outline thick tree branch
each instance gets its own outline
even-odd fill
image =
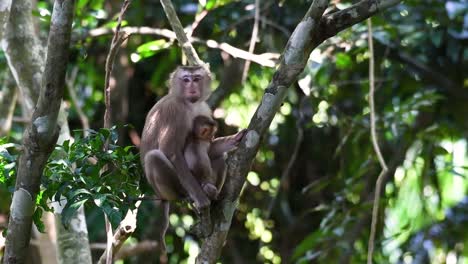
[[[262,135],[264,135],[286,95],[287,88],[295,81],[297,77],[303,70],[308,60],[310,53],[314,47],[311,45],[312,41],[312,37],[318,28],[317,26],[329,2],[325,0],[315,0],[310,7],[302,21],[298,25],[292,35],[287,44],[278,69],[274,75],[273,79],[267,88],[260,104],[249,125],[247,133],[236,152],[227,159],[228,174],[222,193],[222,199],[219,204],[215,205],[214,215],[216,215],[214,231],[212,235],[203,241],[201,251],[197,259],[197,263],[215,263],[220,254],[223,245],[230,227],[233,214],[236,207],[239,194],[251,165],[260,145]]]
[[[368,18],[377,13],[387,9],[401,2],[401,0],[364,0],[355,4],[350,7],[340,11],[332,13],[328,15],[324,16],[320,22],[320,29],[318,35],[316,35],[315,40],[316,43],[321,43],[325,40],[335,35],[341,31],[350,27],[358,23],[363,21]]]
[[[42,84],[38,101],[32,119],[31,123],[24,133],[23,138],[23,151],[19,158],[16,185],[12,203],[7,238],[4,263],[24,263],[25,256],[28,248],[36,195],[39,191],[40,181],[45,164],[56,143],[59,132],[57,125],[57,118],[64,91],[66,67],[68,62],[68,53],[75,0],[61,0],[54,3],[48,42],[48,50]]]
[[[38,38],[34,33],[35,32],[32,13],[32,1],[17,0],[12,1],[9,19],[3,36],[2,45],[10,70],[18,85],[22,96],[23,104],[27,111],[28,118],[33,110],[36,102],[35,99],[39,97],[39,93],[41,86],[42,75],[44,68],[44,52]],[[4,2],[2,0],[0,6],[3,6]]]
[[[206,46],[210,48],[217,49],[221,50],[227,53],[236,58],[240,58],[246,60],[251,61],[263,66],[272,67],[276,66],[275,60],[279,58],[279,54],[274,53],[254,54],[244,50],[235,47],[227,43],[220,43],[214,40],[204,40],[194,37],[190,37],[189,40],[191,42],[201,44]],[[176,34],[172,31],[167,29],[163,29],[146,27],[125,27],[120,30],[129,35],[152,35],[161,36],[173,40],[177,39]],[[89,31],[87,36],[95,37],[112,34],[114,29],[104,28],[98,28]]]
[[[214,231],[212,235],[203,241],[200,254],[197,259],[197,263],[214,263],[219,256],[231,224],[232,217],[237,204],[238,198],[248,172],[259,147],[262,137],[265,133],[284,99],[287,89],[297,78],[304,68],[312,50],[328,38],[348,27],[363,20],[379,11],[383,10],[399,2],[398,0],[377,1],[373,0],[363,1],[347,9],[322,18],[322,15],[329,1],[321,0],[315,0],[311,6],[303,20],[299,23],[288,42],[282,56],[280,64],[264,94],[261,102],[249,125],[247,133],[237,150],[227,160],[229,174],[221,194],[222,200],[216,205],[213,213],[216,217]]]

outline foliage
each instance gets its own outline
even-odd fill
[[[224,263],[365,263],[374,184],[380,169],[371,144],[369,132],[368,81],[367,23],[360,23],[325,42],[311,54],[308,65],[296,84],[289,88],[287,97],[266,135],[252,166],[220,261]],[[468,193],[467,114],[467,5],[465,0],[409,0],[372,18],[375,50],[377,127],[382,150],[391,170],[386,178],[378,229],[375,263],[441,263],[451,260],[466,261],[466,197]],[[139,161],[134,149],[113,145],[112,153],[103,153],[102,148],[105,137],[116,139],[110,133],[99,130],[88,137],[57,147],[46,168],[38,210],[50,208],[50,201],[73,201],[65,209],[72,214],[80,203],[88,204],[87,217],[91,241],[104,241],[100,212],[105,211],[115,220],[125,213],[132,198],[140,196],[137,180],[140,175]],[[120,51],[115,68],[115,88],[112,100],[115,123],[131,123],[135,128],[119,129],[119,145],[130,145],[129,133],[141,134],[145,115],[157,100],[167,92],[165,81],[170,73],[183,59],[177,42],[160,36],[134,34]],[[78,96],[76,103],[90,120],[92,128],[100,127],[102,122],[104,61],[109,47],[110,35],[90,36],[90,29],[113,27],[121,3],[116,1],[78,0],[74,26],[70,71],[78,71],[72,85]],[[247,50],[250,42],[255,1],[191,1],[173,0],[182,24],[189,29],[201,18],[192,35],[202,40],[213,40]],[[247,126],[275,70],[252,63],[246,82],[231,89],[215,112],[219,125],[219,136],[229,134]],[[311,1],[293,0],[289,1],[261,1],[259,34],[254,53],[280,53]],[[185,230],[193,220],[187,207],[172,206],[171,211],[171,227],[168,233],[169,263],[190,262],[198,252],[197,242]],[[15,122],[8,141],[1,142],[0,157],[1,181],[0,198],[6,197],[14,184],[17,149],[25,124]],[[239,61],[219,50],[195,42],[195,47],[202,59],[210,64],[213,75],[213,87],[234,83],[237,76],[231,69]],[[125,18],[127,26],[171,29],[158,2],[133,1]],[[138,227],[134,235],[135,240],[156,239],[161,223],[161,212],[145,201],[139,209]],[[39,0],[35,16],[40,19],[39,30],[43,36],[50,24],[51,2]],[[69,123],[72,129],[82,128],[74,102],[70,110]],[[330,12],[348,7],[356,1],[331,1]],[[128,263],[147,263],[149,256],[129,258]],[[8,210],[7,199],[0,199],[0,216]],[[7,69],[6,57],[0,51],[0,70]],[[299,149],[297,159],[290,160],[296,143]],[[17,107],[14,115],[21,116],[21,108]],[[67,94],[65,101],[72,102]],[[108,163],[110,169],[102,170]]]
[[[89,130],[89,136],[82,137],[77,133],[74,141],[67,140],[61,145],[57,145],[45,167],[41,187],[41,191],[36,200],[37,207],[34,216],[35,225],[42,231],[44,227],[41,220],[43,210],[52,211],[60,207],[52,205],[56,203],[63,207],[61,214],[63,224],[68,225],[71,218],[80,207],[85,204],[96,206],[108,216],[113,226],[118,226],[128,210],[134,206],[134,201],[140,197],[139,182],[142,171],[140,166],[139,155],[134,153],[134,146],[123,147],[116,144],[118,137],[115,127],[109,129]],[[1,152],[0,167],[3,172],[0,178],[0,183],[7,187],[12,193],[15,179],[15,158],[6,149],[13,147],[13,144],[1,144],[0,148]],[[109,142],[108,151],[103,150],[107,140]]]

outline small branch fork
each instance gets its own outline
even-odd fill
[[[371,138],[374,150],[378,158],[380,165],[382,169],[377,179],[375,188],[375,192],[372,215],[371,228],[368,245],[368,250],[367,263],[372,264],[372,259],[374,248],[376,229],[378,218],[379,205],[382,185],[386,174],[388,170],[388,168],[382,154],[378,143],[378,139],[376,129],[376,123],[375,104],[374,100],[375,86],[375,65],[373,43],[373,33],[371,20],[370,17],[367,21],[368,29],[369,62],[369,95],[370,117],[370,127]]]

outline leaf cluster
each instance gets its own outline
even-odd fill
[[[135,151],[133,146],[121,146],[117,145],[118,136],[116,127],[109,129],[90,130],[89,136],[81,137],[77,134],[74,141],[67,140],[61,145],[56,146],[47,163],[43,173],[40,192],[36,199],[37,208],[34,214],[34,221],[39,230],[43,230],[43,225],[40,219],[44,210],[61,213],[63,224],[67,227],[72,217],[81,206],[86,204],[91,206],[95,205],[107,215],[113,226],[118,226],[126,212],[134,206],[132,201],[141,195],[139,187],[139,181],[142,171],[139,160],[139,156]],[[12,192],[14,188],[16,158],[7,151],[13,144],[1,144],[0,149],[0,169],[2,173],[0,177],[0,184],[4,185]],[[104,147],[108,141],[108,148]]]

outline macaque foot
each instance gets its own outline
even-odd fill
[[[203,183],[202,186],[202,188],[206,195],[213,201],[213,200],[217,200],[218,192],[217,188],[212,184],[210,183]]]
[[[211,235],[212,231],[213,233],[213,228],[211,220],[210,212],[210,208],[209,207],[205,209],[202,209],[200,212],[199,218],[200,217],[198,222],[197,222],[192,226],[190,228],[189,232],[200,238],[206,238]]]

